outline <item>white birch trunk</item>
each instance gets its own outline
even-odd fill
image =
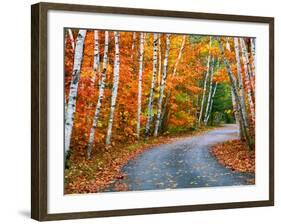
[[[248,115],[247,113],[245,100],[244,93],[244,88],[242,74],[240,62],[240,55],[238,39],[236,36],[234,39],[234,45],[236,60],[237,74],[238,80],[238,84],[237,89],[238,87],[238,93],[241,100],[241,108],[243,115],[245,119],[245,125],[247,129],[248,127],[248,121],[247,119]]]
[[[228,78],[229,76],[231,87],[232,85],[234,95],[237,103],[239,107],[239,110],[241,121],[243,125],[243,132],[245,135],[246,140],[248,145],[250,149],[252,149],[252,145],[249,134],[248,129],[245,125],[247,117],[246,119],[241,109],[241,101],[237,87],[236,80],[234,75],[232,72],[229,62],[224,56],[224,50],[221,42],[220,41],[219,37],[217,37],[217,38],[219,45],[220,52],[223,58],[224,63],[227,70]]]
[[[249,58],[248,52],[246,46],[244,39],[245,38],[240,38],[240,44],[242,51],[243,55],[244,53],[246,64],[247,66],[250,79],[252,78],[252,72],[250,63]]]
[[[119,56],[119,32],[114,32],[115,46],[115,52],[114,67],[113,84],[111,102],[110,113],[108,125],[106,141],[106,145],[109,145],[111,141],[112,131],[112,127],[113,123],[114,113],[116,105],[117,93],[118,93],[119,77],[119,67],[120,63]]]
[[[250,38],[251,47],[252,59],[252,73],[253,77],[255,77],[255,73],[256,61],[256,56],[255,58],[256,52],[255,54],[256,50],[255,43],[255,38]]]
[[[135,46],[136,34],[136,32],[133,32],[133,40],[131,50],[131,59],[133,59],[133,55],[135,54],[133,54]]]
[[[226,48],[228,51],[232,51],[231,50],[229,42],[229,37],[226,37]]]
[[[108,31],[105,31],[105,43],[104,50],[103,65],[103,69],[101,75],[101,79],[99,89],[99,93],[98,100],[96,106],[93,122],[90,132],[88,143],[87,155],[88,159],[91,157],[93,149],[93,146],[95,138],[95,132],[97,125],[99,117],[101,107],[104,94],[105,85],[106,73],[107,66],[108,60]]]
[[[212,57],[212,63],[211,68],[210,81],[209,90],[207,102],[205,113],[204,120],[204,125],[206,126],[208,121],[207,119],[209,111],[210,104],[211,100],[212,92],[212,84],[213,80],[214,68],[214,57]]]
[[[172,78],[175,76],[179,62],[181,58],[184,47],[185,46],[186,36],[183,36],[181,45],[179,53],[175,63],[172,75]]]
[[[246,46],[245,42],[243,38],[240,38],[240,44],[242,52],[242,55],[244,55],[245,61],[245,63],[243,58],[243,61],[244,65],[246,62],[246,66],[248,71],[248,77],[251,90],[255,95],[254,84],[254,79],[250,63],[249,58],[248,52]]]
[[[72,78],[70,86],[70,90],[68,99],[68,103],[65,120],[65,156],[66,156],[69,150],[70,143],[71,139],[73,124],[74,120],[74,116],[76,108],[76,102],[78,86],[79,81],[80,77],[81,68],[81,64],[83,56],[83,52],[84,42],[86,34],[86,30],[79,30],[78,36],[77,38],[75,51],[74,56],[74,60]]]
[[[184,49],[186,38],[186,36],[183,36],[181,45],[178,56],[175,63],[172,75],[173,76],[171,76],[173,80],[173,78],[176,74],[177,68],[181,58],[182,54],[182,53]],[[162,123],[166,112],[167,111],[167,107],[169,103],[171,95],[171,91],[170,89],[167,95],[166,100],[166,101],[164,105],[162,114],[160,120],[159,128],[161,128]]]
[[[158,55],[159,58],[158,63],[158,79],[157,77],[158,82],[158,86],[160,86],[161,82],[161,73],[162,63],[161,48],[161,34],[158,34],[158,46],[159,44]]]
[[[233,109],[235,121],[236,124],[239,125],[239,135],[241,140],[243,139],[244,133],[243,135],[243,130],[241,120],[239,113],[239,105],[237,105],[234,93],[233,87],[231,85],[231,89],[232,103]]]
[[[153,97],[155,85],[155,81],[157,72],[157,56],[158,40],[158,36],[159,35],[155,34],[153,36],[153,63],[152,76],[150,92],[148,106],[148,114],[146,126],[145,133],[146,137],[147,136],[150,130],[150,126],[152,118],[152,111]]]
[[[217,88],[217,84],[218,84],[216,81],[215,86],[213,90],[211,98],[210,105],[207,118],[206,119],[206,123],[208,123],[209,118],[212,112],[213,103]]]
[[[138,104],[137,113],[137,126],[136,130],[137,134],[137,138],[141,137],[140,136],[140,123],[141,109],[142,91],[142,82],[143,66],[144,48],[144,33],[140,33],[140,49],[139,62],[139,66],[138,83],[138,91],[137,106]]]
[[[212,38],[210,35],[209,48],[209,53],[207,61],[207,69],[204,81],[203,92],[201,103],[200,114],[199,112],[198,126],[200,127],[203,114],[205,100],[206,90],[207,82],[209,74],[210,60],[211,57],[210,50],[212,43]]]
[[[99,77],[100,75],[100,62],[99,45],[99,34],[97,30],[95,30],[94,33],[94,60],[93,67],[94,73],[92,79],[92,83],[94,86],[95,80],[97,77],[100,81]]]
[[[75,46],[75,42],[72,31],[71,29],[68,29],[68,33],[71,43],[71,45],[74,51]]]
[[[157,118],[154,131],[154,134],[155,138],[158,134],[158,130],[159,130],[161,116],[162,104],[165,87],[167,75],[167,70],[168,60],[170,45],[170,34],[166,34],[166,48],[164,60],[163,69],[163,73],[161,82],[160,91],[157,108]]]
[[[72,49],[75,50],[75,43],[73,42],[75,42],[73,37],[72,30],[70,29],[67,30],[67,35],[69,36],[71,43]],[[67,104],[66,97],[64,102],[65,104],[65,118],[66,120],[67,105]],[[67,40],[67,36],[65,39],[65,48],[66,46]]]
[[[239,124],[238,110],[237,105],[235,98],[233,87],[231,85],[231,89],[232,103],[233,109],[235,121],[236,124]]]
[[[244,66],[245,78],[245,89],[247,93],[249,104],[250,111],[250,115],[253,122],[255,119],[255,109],[254,105],[251,91],[253,87],[252,88],[251,81],[251,77],[249,68],[249,62],[246,50],[245,45],[243,38],[240,38],[240,45],[242,52],[242,58]]]

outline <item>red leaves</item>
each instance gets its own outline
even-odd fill
[[[236,171],[243,172],[255,172],[255,151],[248,151],[246,143],[239,140],[234,140],[232,141],[228,141],[228,142],[216,145],[211,151],[211,152],[218,160],[221,164]]]

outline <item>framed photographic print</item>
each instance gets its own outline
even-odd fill
[[[130,215],[265,206],[272,206],[274,202],[274,18],[187,12],[48,3],[39,3],[32,6],[32,178],[32,218],[42,221],[51,220]]]

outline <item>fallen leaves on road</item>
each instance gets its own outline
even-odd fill
[[[245,142],[238,140],[231,140],[233,141],[228,141],[224,143],[219,144],[215,146],[211,149],[211,153],[216,157],[221,164],[235,171],[244,172],[255,172],[255,150],[248,150]]]
[[[213,128],[203,128],[192,132],[175,136],[161,136],[157,138],[141,141],[127,146],[121,145],[115,146],[114,150],[104,149],[104,151],[98,152],[97,151],[91,160],[81,159],[76,161],[72,156],[68,162],[68,167],[65,171],[65,194],[82,193],[93,193],[101,191],[116,180],[121,180],[127,177],[121,171],[122,167],[137,156],[146,150],[147,150],[158,145],[164,144],[179,140],[184,138],[201,134]],[[114,184],[115,188],[119,191],[127,190],[126,185],[122,185],[118,184]],[[180,164],[184,161],[179,161]]]

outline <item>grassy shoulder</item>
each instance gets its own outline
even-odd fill
[[[91,193],[98,192],[110,184],[115,180],[125,178],[121,171],[122,167],[134,158],[146,150],[158,145],[172,142],[184,138],[201,134],[217,127],[203,127],[201,128],[178,133],[165,133],[167,134],[156,138],[152,138],[145,140],[140,140],[134,144],[126,145],[120,145],[107,148],[102,151],[95,154],[91,160],[85,160],[74,161],[70,158],[67,162],[67,167],[65,170],[65,194],[86,193]]]
[[[219,162],[220,163],[226,167],[230,168],[235,171],[242,172],[249,172],[254,173],[255,171],[255,150],[251,151],[247,149],[247,147],[246,143],[240,140],[231,140],[233,141],[229,141],[219,144],[215,145],[211,150],[211,153],[216,157]]]

